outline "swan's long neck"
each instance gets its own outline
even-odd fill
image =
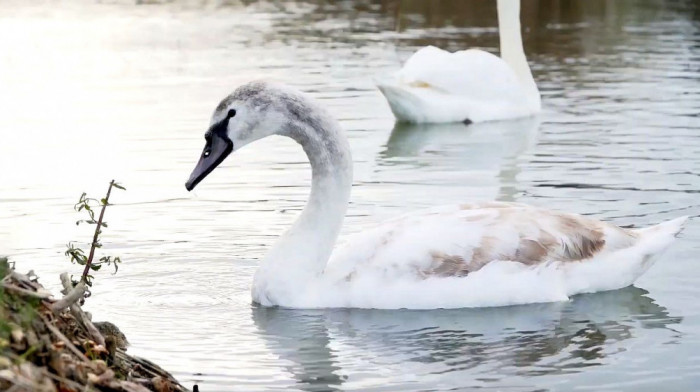
[[[333,246],[339,234],[349,201],[352,182],[352,160],[349,145],[338,123],[326,111],[312,103],[303,103],[312,107],[303,107],[299,116],[299,110],[292,110],[290,117],[281,134],[292,138],[302,146],[310,162],[312,170],[312,181],[310,197],[304,209],[293,225],[278,241],[268,253],[260,268],[274,274],[287,274],[284,278],[287,282],[300,281],[310,278],[322,272],[332,252]]]
[[[501,57],[514,71],[524,88],[528,96],[528,99],[533,107],[539,110],[541,105],[540,100],[540,95],[525,56],[521,32],[520,17],[520,0],[497,0],[499,31]]]

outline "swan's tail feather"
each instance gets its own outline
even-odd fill
[[[649,268],[660,255],[673,244],[676,238],[683,229],[683,226],[689,217],[685,216],[677,218],[646,228],[635,230],[639,237],[638,242],[639,250],[642,255],[642,267],[637,276],[641,275],[645,271]]]
[[[404,122],[410,122],[415,123],[421,120],[416,114],[420,113],[421,104],[420,100],[412,93],[403,87],[394,79],[387,78],[382,80],[375,80],[377,87],[385,97],[389,105],[397,120]]]
[[[630,230],[637,238],[633,246],[616,250],[593,260],[589,263],[574,263],[566,264],[568,268],[572,269],[567,276],[567,295],[617,289],[631,285],[652,266],[660,257],[674,242],[676,237],[682,230],[687,217],[680,217],[646,228]]]
[[[656,225],[640,229],[634,231],[639,234],[640,237],[653,236],[661,236],[668,235],[676,237],[682,232],[685,223],[689,217],[687,216],[683,216]]]

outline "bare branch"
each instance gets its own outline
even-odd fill
[[[106,346],[105,339],[86,314],[80,307],[77,302],[84,294],[86,287],[84,281],[79,282],[73,289],[71,280],[68,274],[64,272],[60,276],[62,284],[64,288],[63,293],[67,293],[64,298],[58,301],[51,306],[51,309],[57,312],[70,306],[71,313],[86,329],[94,341],[102,346]],[[68,306],[64,306],[63,301],[68,302]],[[55,306],[60,303],[60,306]],[[67,301],[65,300],[70,297]]]
[[[64,272],[60,276],[62,283],[64,287],[63,293],[66,294],[63,298],[57,301],[51,305],[51,311],[58,312],[75,304],[83,297],[86,290],[86,286],[85,282],[81,281],[73,288],[68,274]],[[68,285],[66,287],[66,280]]]
[[[43,299],[47,299],[51,297],[51,293],[47,292],[37,292],[25,289],[12,285],[7,282],[3,281],[2,283],[2,287],[9,290],[28,296]]]

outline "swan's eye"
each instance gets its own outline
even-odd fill
[[[236,110],[234,109],[229,109],[227,116],[227,119],[229,119],[235,116],[236,114]]]
[[[207,157],[211,154],[211,150],[209,149],[205,149],[203,153],[203,157]]]

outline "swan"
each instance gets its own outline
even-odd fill
[[[618,289],[630,285],[649,268],[680,232],[686,216],[643,229],[625,229],[587,217],[510,202],[469,203],[436,207],[401,216],[360,232],[332,253],[348,207],[352,183],[353,162],[348,142],[338,122],[314,100],[287,86],[265,81],[254,81],[240,86],[216,107],[205,135],[205,148],[185,186],[190,192],[230,154],[259,139],[273,135],[289,137],[301,145],[312,166],[312,182],[309,200],[291,228],[278,239],[261,262],[253,278],[252,300],[259,305],[298,308],[448,308],[494,306],[566,300],[574,294]]]
[[[419,50],[408,59],[403,68],[390,77],[377,79],[377,86],[387,100],[394,115],[399,122],[428,123],[463,122],[471,123],[531,116],[539,112],[541,108],[540,95],[524,54],[521,36],[519,14],[520,0],[498,0],[497,4],[501,58],[480,49],[470,49],[451,53],[433,46],[428,46]]]

